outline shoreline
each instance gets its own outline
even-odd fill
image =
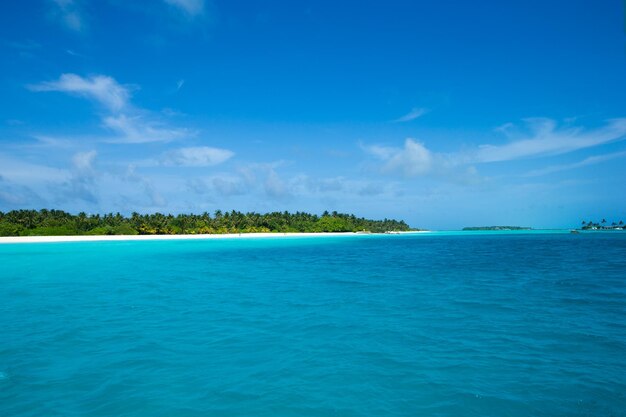
[[[335,232],[287,233],[268,233],[249,233],[227,234],[192,234],[170,235],[85,235],[63,236],[20,236],[0,237],[0,244],[35,243],[87,242],[120,241],[144,241],[167,240],[203,240],[226,239],[267,238],[311,237],[361,236],[388,235],[384,233]],[[389,234],[391,235],[428,233],[431,231],[409,231],[405,232],[395,232]]]

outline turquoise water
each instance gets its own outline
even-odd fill
[[[484,233],[233,240],[73,243],[0,245],[0,416],[552,416],[624,416],[626,408],[626,232],[572,235],[560,233]]]

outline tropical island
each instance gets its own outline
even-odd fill
[[[461,230],[466,231],[507,231],[528,230],[532,230],[532,228],[531,227],[509,226],[480,226],[476,227],[466,227]]]
[[[607,220],[603,218],[600,222],[588,221],[588,222],[583,220],[581,226],[581,230],[624,230],[624,222],[621,220],[618,222],[613,221],[609,226]]]
[[[262,214],[253,212],[245,213],[236,211],[224,212],[218,210],[212,215],[206,212],[201,214],[141,214],[134,212],[128,217],[119,213],[99,214],[87,214],[83,212],[74,215],[61,210],[15,210],[4,213],[0,211],[0,236],[61,236],[136,235],[174,235],[197,234],[283,233],[365,232],[378,233],[418,230],[411,228],[403,221],[389,219],[379,220],[366,219],[349,214],[324,212],[321,216],[302,212],[274,212]]]

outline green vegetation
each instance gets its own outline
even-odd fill
[[[466,231],[503,231],[524,230],[531,230],[533,229],[529,227],[511,226],[482,226],[478,227],[466,227],[461,230]]]
[[[582,221],[582,225],[581,229],[584,230],[624,230],[624,223],[621,219],[619,222],[613,222],[609,225],[605,218],[599,222],[589,221]]]
[[[409,231],[409,227],[404,221],[390,220],[370,220],[336,212],[326,212],[320,216],[299,212],[293,214],[286,212],[274,212],[266,214],[216,211],[213,216],[207,213],[197,215],[193,214],[167,215],[159,213],[142,215],[134,212],[129,218],[120,214],[88,215],[81,212],[77,216],[58,210],[42,210],[38,211],[34,210],[16,210],[5,213],[0,212],[0,236],[103,235],[119,235],[190,234],[214,234],[268,232],[347,232],[368,231],[376,233],[391,231]]]

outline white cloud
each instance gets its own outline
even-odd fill
[[[531,171],[523,176],[530,177],[539,176],[553,173],[557,172],[579,168],[604,162],[610,160],[626,156],[626,151],[625,151],[608,154],[593,156],[586,158],[581,161],[569,164],[556,165],[543,168]]]
[[[412,176],[423,175],[431,172],[434,162],[433,154],[421,143],[409,138],[405,140],[404,148],[400,148],[376,146],[365,147],[364,149],[371,154],[384,161],[381,171],[385,173],[401,172],[406,176]]]
[[[181,182],[168,176],[158,176],[146,177],[136,172],[134,166],[119,170],[123,167],[107,164],[104,169],[97,166],[98,153],[94,150],[73,153],[67,164],[62,169],[42,164],[35,164],[22,159],[5,156],[0,152],[0,209],[25,208],[40,208],[45,207],[89,211],[118,210],[125,211],[138,210],[151,212],[161,209],[169,203],[159,191],[163,190],[171,195],[183,189]]]
[[[85,78],[75,74],[67,73],[69,74],[62,74],[58,80],[45,82],[38,84],[28,86],[33,91],[57,91],[76,95],[93,100],[101,104],[111,111],[119,111],[127,107],[130,95],[129,90],[110,77],[102,75],[96,75]]]
[[[136,144],[154,142],[168,142],[192,135],[194,133],[187,129],[166,127],[160,125],[146,120],[140,116],[129,116],[122,114],[121,115],[105,117],[103,121],[104,126],[118,133],[119,136],[108,140],[108,142],[115,143],[131,143]]]
[[[286,175],[265,164],[252,164],[246,169],[242,169],[235,172],[224,172],[205,177],[196,177],[189,179],[186,183],[187,188],[190,192],[204,196],[204,200],[217,196],[227,198],[237,198],[241,196],[255,196],[254,200],[261,201],[270,200],[282,202],[297,201],[304,199],[312,199],[312,201],[340,201],[348,196],[359,198],[369,198],[373,196],[387,196],[398,195],[398,184],[394,182],[387,182],[373,181],[359,179],[355,180],[342,177],[321,178],[298,174]],[[223,198],[215,202],[224,202]]]
[[[56,7],[56,13],[64,25],[71,30],[79,32],[84,29],[84,19],[79,9],[78,3],[74,0],[52,0]]]
[[[84,152],[80,152],[75,154],[72,159],[74,166],[78,171],[82,172],[89,171],[93,170],[93,163],[97,154],[95,150]]]
[[[425,145],[410,138],[405,140],[403,148],[374,145],[367,146],[361,145],[362,149],[383,162],[378,168],[380,172],[389,174],[400,173],[408,177],[435,175],[455,182],[474,183],[479,179],[477,169],[472,165],[496,162],[510,161],[527,158],[536,158],[567,153],[625,139],[626,135],[626,117],[608,121],[605,125],[594,129],[570,128],[559,129],[555,121],[548,119],[530,119],[526,121],[530,129],[530,134],[515,133],[513,124],[508,124],[498,129],[513,141],[503,145],[480,145],[472,150],[447,153],[432,152]],[[556,170],[571,169],[606,160],[605,156],[589,159],[579,163],[535,171],[527,175],[540,175]]]
[[[383,160],[387,160],[391,158],[395,154],[402,151],[399,148],[376,145],[361,145],[362,149],[368,153],[378,158]]]
[[[170,5],[178,8],[190,16],[194,16],[202,14],[204,10],[204,0],[164,0],[164,2]]]
[[[428,110],[424,108],[413,108],[410,112],[403,116],[397,119],[393,120],[393,122],[408,122],[416,119],[422,116],[428,112]]]
[[[71,49],[66,49],[65,53],[66,52],[69,55],[76,57],[83,57],[85,56]]]
[[[235,155],[231,150],[202,146],[204,147],[189,147],[181,148],[167,152],[163,159],[163,164],[171,166],[204,167],[217,165],[223,163]]]
[[[558,129],[556,123],[549,119],[532,119],[528,120],[531,130],[531,135],[511,142],[504,145],[480,145],[477,151],[467,157],[477,163],[498,162],[524,158],[548,156],[567,153],[582,149],[596,146],[623,139],[626,134],[626,118],[617,118],[609,121],[605,126],[590,130],[585,130],[581,128],[572,128]],[[507,133],[512,127],[507,126]]]
[[[27,86],[33,91],[57,91],[75,95],[95,101],[102,105],[108,110],[108,114],[102,116],[102,126],[117,133],[117,137],[102,139],[110,143],[122,143],[135,144],[153,142],[166,142],[181,139],[195,134],[195,132],[185,128],[170,127],[160,119],[159,115],[133,106],[130,102],[130,92],[129,88],[118,83],[114,78],[103,75],[97,75],[85,78],[75,74],[63,74],[58,80]]]

